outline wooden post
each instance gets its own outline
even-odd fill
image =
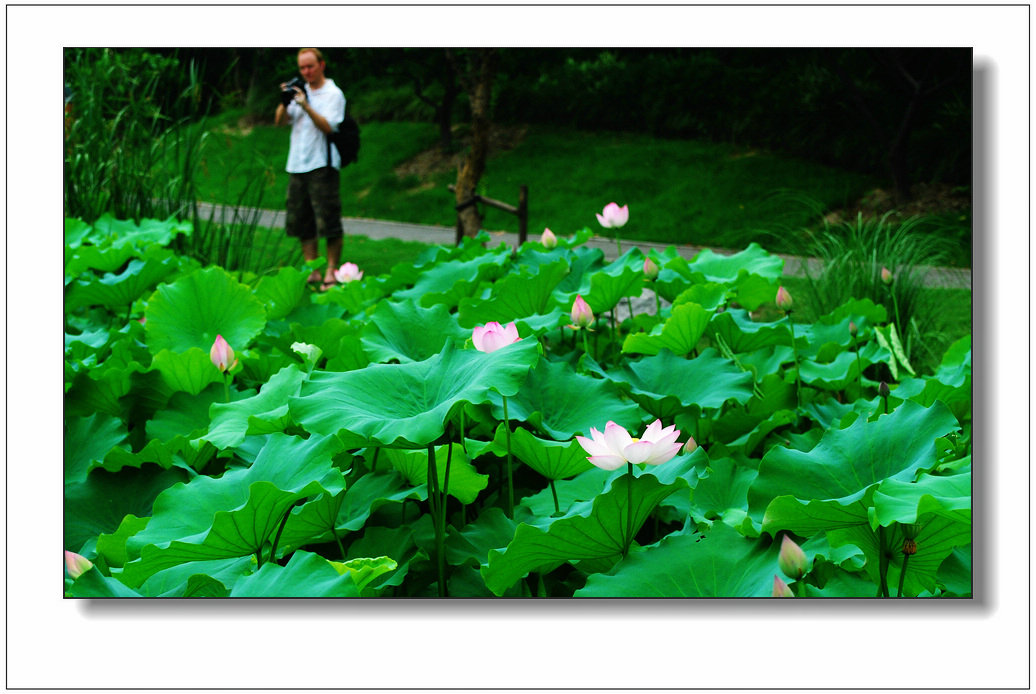
[[[527,185],[520,185],[518,207],[517,213],[519,226],[518,234],[519,236],[518,244],[519,248],[527,240],[527,224],[528,210],[527,189]]]

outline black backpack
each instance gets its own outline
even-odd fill
[[[347,112],[338,130],[327,135],[328,146],[327,159],[330,166],[330,148],[333,143],[341,156],[341,166],[344,167],[358,160],[358,152],[360,145],[360,137],[358,124]]]

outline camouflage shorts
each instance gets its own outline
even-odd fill
[[[318,237],[335,239],[343,235],[341,219],[340,177],[339,170],[332,167],[326,167],[301,174],[290,174],[287,191],[285,231],[290,236],[306,240]]]

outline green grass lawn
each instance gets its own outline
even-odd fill
[[[851,203],[875,184],[870,177],[767,153],[687,140],[664,140],[641,135],[587,132],[532,126],[517,147],[492,155],[479,187],[480,194],[516,205],[519,185],[529,186],[529,234],[538,234],[546,227],[563,236],[587,227],[601,232],[595,216],[610,201],[630,206],[630,222],[621,230],[624,238],[739,249],[754,240],[773,251],[794,253],[800,249],[799,229],[817,224],[817,214],[796,199],[805,195],[830,209]],[[431,124],[399,122],[363,124],[360,160],[342,172],[344,215],[451,226],[455,223],[454,201],[446,186],[455,181],[456,170],[423,175],[397,175],[393,169],[436,144],[436,131]],[[287,177],[283,170],[288,144],[288,129],[259,125],[246,132],[213,127],[204,146],[198,181],[199,197],[210,202],[283,207]],[[489,230],[517,231],[517,218],[489,208],[484,225]]]

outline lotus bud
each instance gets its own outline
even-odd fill
[[[507,326],[503,326],[499,323],[494,321],[474,328],[472,334],[472,341],[477,350],[489,353],[513,343],[521,340],[514,322],[510,322]]]
[[[545,228],[541,236],[541,242],[546,248],[551,249],[555,248],[557,245],[557,239],[554,233],[549,228]]]
[[[889,285],[893,282],[893,275],[887,267],[882,267],[881,272],[881,280],[884,284]]]
[[[795,597],[789,586],[776,575],[774,575],[774,579],[772,597]]]
[[[878,392],[879,396],[883,398],[887,398],[890,394],[890,390],[889,385],[884,381],[880,381],[878,387]]]
[[[587,328],[594,323],[594,316],[587,302],[578,294],[571,309],[572,326],[574,329]]]
[[[645,258],[643,271],[646,278],[652,281],[658,277],[659,272],[659,268],[655,262],[650,258]]]
[[[221,335],[218,334],[210,350],[210,358],[213,364],[223,373],[233,368],[237,363],[233,350],[227,342]]]
[[[781,547],[778,559],[778,564],[781,571],[790,578],[799,579],[806,573],[807,567],[807,559],[802,549],[785,534],[782,539]]]
[[[683,447],[683,453],[689,454],[694,452],[698,448],[698,444],[696,442],[693,437],[689,437]]]
[[[66,567],[68,574],[74,580],[93,567],[92,562],[80,555],[66,550],[64,553]]]
[[[363,271],[360,271],[357,265],[351,262],[345,262],[339,269],[335,270],[334,275],[337,281],[344,284],[362,279]]]
[[[791,311],[793,304],[792,298],[789,292],[782,286],[780,286],[777,291],[775,302],[778,309],[786,312]]]
[[[619,228],[623,226],[627,223],[629,216],[629,211],[627,205],[620,207],[614,201],[605,206],[601,214],[596,215],[601,226],[607,228]]]

